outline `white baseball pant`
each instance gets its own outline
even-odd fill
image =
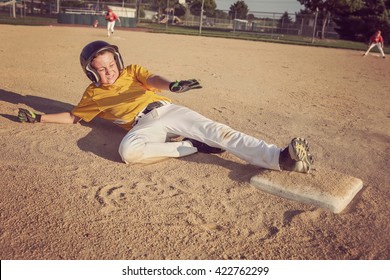
[[[366,55],[368,54],[373,47],[377,46],[377,47],[379,50],[382,56],[382,57],[386,57],[385,56],[381,43],[372,43],[369,47],[365,54]]]
[[[108,36],[112,35],[110,34],[114,32],[114,29],[116,21],[115,20],[111,22],[109,21],[107,21],[107,30]]]
[[[186,137],[200,141],[209,145],[209,146],[221,148],[229,152],[253,165],[269,169],[280,170],[279,163],[279,157],[281,149],[273,145],[268,144],[263,141],[235,130],[226,125],[213,121],[185,107],[172,104],[168,104],[153,110],[149,113],[138,118],[137,124],[128,132],[122,140],[119,147],[119,153],[122,159],[126,163],[151,163],[169,157],[183,157],[197,152],[196,148],[186,141],[174,142],[167,142],[171,138],[179,136]]]

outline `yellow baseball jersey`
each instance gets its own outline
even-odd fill
[[[71,113],[87,122],[89,122],[97,116],[107,120],[111,121],[125,129],[130,130],[133,124],[135,117],[150,103],[163,100],[170,102],[169,98],[156,94],[161,91],[152,87],[147,84],[147,80],[152,74],[148,70],[141,66],[137,65],[130,65],[123,69],[115,83],[111,85],[103,85],[97,86],[94,84],[89,85],[85,91],[81,100],[77,106],[72,111]]]

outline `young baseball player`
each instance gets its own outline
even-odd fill
[[[111,10],[113,9],[108,9],[107,14],[106,12],[105,18],[107,22],[107,29],[108,37],[110,37],[110,35],[114,33],[114,29],[115,25],[117,19],[120,24],[120,18]]]
[[[363,56],[365,56],[369,53],[372,48],[376,46],[379,50],[383,58],[385,58],[385,55],[383,50],[384,48],[384,41],[382,35],[381,37],[381,32],[379,29],[375,34],[371,36],[369,42],[367,51],[365,52]]]
[[[77,123],[81,120],[88,122],[97,117],[109,120],[125,129],[127,133],[119,145],[119,153],[124,163],[150,163],[164,158],[188,156],[197,152],[212,153],[219,153],[227,151],[252,164],[264,168],[278,170],[286,170],[309,173],[313,160],[306,140],[302,138],[294,138],[286,148],[282,149],[256,138],[237,131],[226,125],[211,120],[185,107],[173,104],[170,99],[159,94],[161,90],[168,90],[172,92],[181,93],[202,87],[196,79],[172,81],[158,75],[150,73],[145,67],[137,65],[124,66],[118,47],[103,41],[96,41],[84,46],[80,56],[81,65],[86,75],[92,82],[86,89],[78,105],[70,112],[64,112],[56,114],[38,114],[26,109],[19,109],[18,117],[21,122],[62,123]],[[182,141],[170,141],[179,136],[184,137]]]

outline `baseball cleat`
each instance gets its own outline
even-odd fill
[[[292,171],[300,172],[305,173],[309,173],[312,165],[314,161],[312,156],[309,152],[309,148],[308,143],[305,139],[301,138],[294,138],[286,148],[281,152],[280,165],[282,169]]]
[[[217,154],[222,153],[226,150],[224,150],[220,148],[212,147],[206,144],[196,140],[188,138],[184,138],[183,141],[187,141],[191,143],[193,147],[196,147],[198,151],[198,152],[212,154]]]

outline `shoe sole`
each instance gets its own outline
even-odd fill
[[[309,152],[309,148],[308,143],[305,139],[301,138],[294,138],[291,142],[289,146],[289,151],[291,158],[295,160],[296,161],[301,161],[306,164],[309,168],[310,171],[310,167],[313,163],[313,158],[311,154]]]

